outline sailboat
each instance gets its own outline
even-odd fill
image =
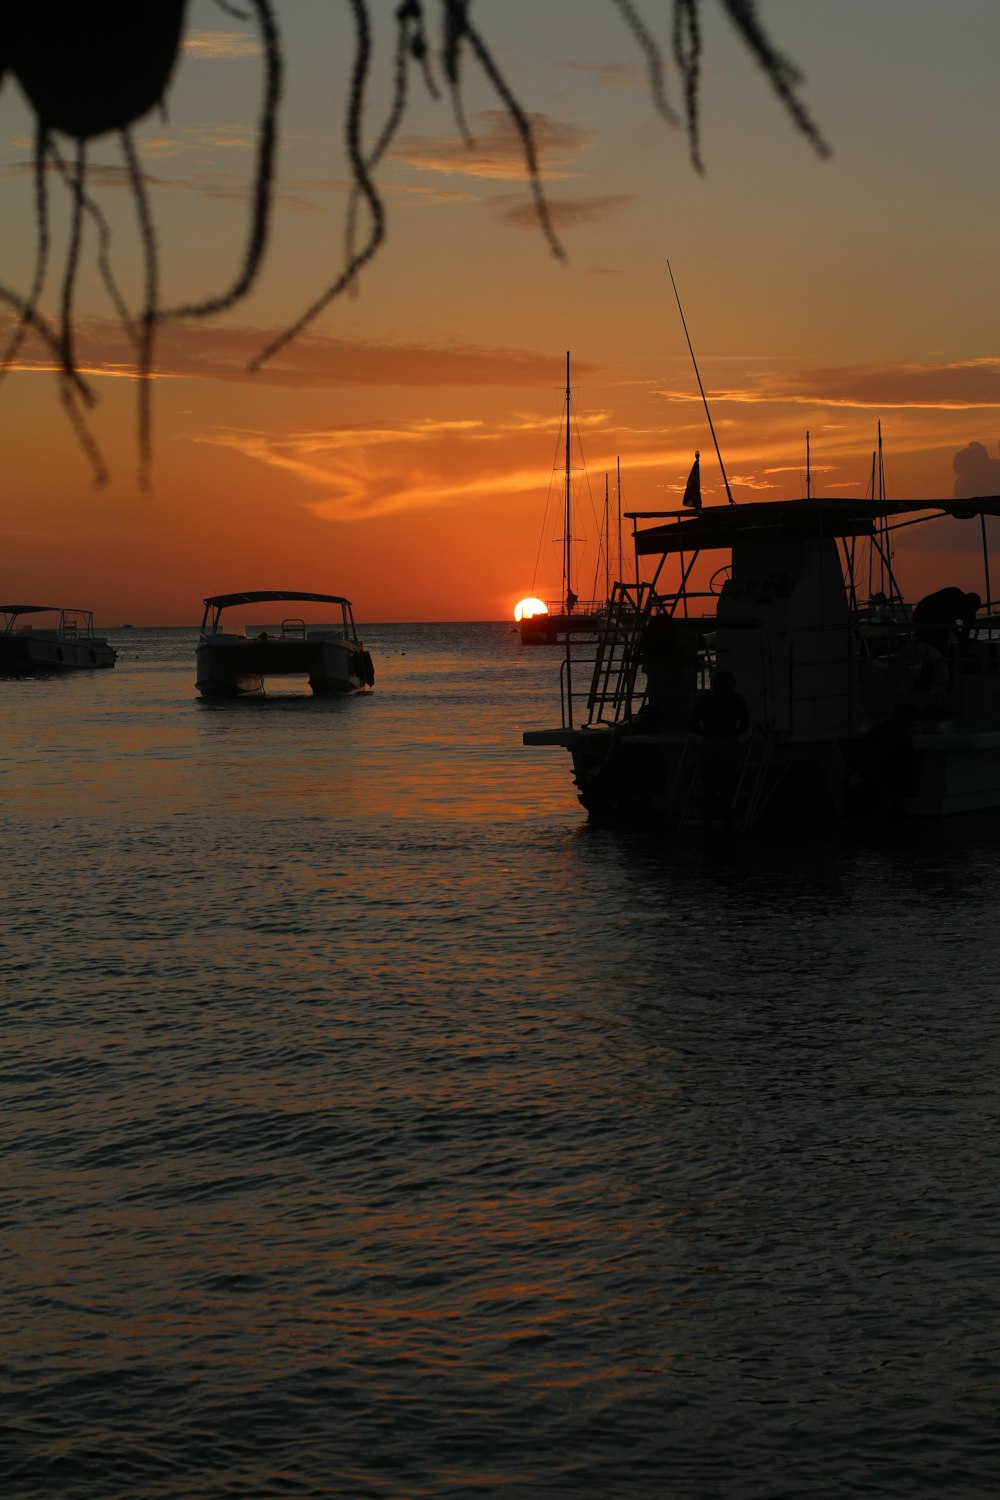
[[[573,564],[571,456],[571,400],[570,355],[566,353],[565,425],[565,458],[562,557],[562,586],[560,600],[546,601],[544,611],[523,615],[518,622],[521,643],[525,645],[550,644],[563,641],[571,634],[594,634],[602,628],[606,618],[604,606],[597,600],[582,601],[573,587]]]

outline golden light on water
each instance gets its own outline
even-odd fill
[[[514,610],[515,621],[519,622],[523,619],[531,618],[537,615],[544,615],[548,613],[547,605],[537,598],[527,597],[517,603]]]

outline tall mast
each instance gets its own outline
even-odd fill
[[[811,499],[811,463],[810,434],[808,430],[806,432],[806,497]]]
[[[888,592],[891,599],[893,591],[893,580],[891,568],[890,535],[888,516],[884,512],[879,521],[882,558],[882,593]],[[880,418],[877,423],[877,465],[878,501],[885,502],[885,487],[884,464],[881,424]]]
[[[618,581],[623,581],[624,577],[622,561],[622,526],[620,461],[620,456],[617,460],[617,564],[616,577]]]
[[[605,476],[604,521],[605,575],[605,602],[610,601],[611,587],[610,530],[609,489],[609,479],[606,471]]]
[[[571,396],[570,373],[570,351],[566,353],[566,390],[565,485],[564,545],[563,558],[563,602],[565,607],[569,608],[569,601],[572,593],[571,570],[572,559],[571,522]]]

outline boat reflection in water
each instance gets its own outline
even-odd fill
[[[561,673],[562,712],[559,727],[525,732],[524,743],[569,749],[580,800],[591,814],[657,816],[675,825],[711,820],[704,769],[710,762],[695,702],[716,674],[729,673],[747,707],[750,729],[739,737],[730,821],[745,828],[770,820],[839,819],[852,813],[932,816],[1000,806],[1000,620],[990,598],[986,518],[1000,514],[1000,496],[958,501],[823,500],[810,498],[683,512],[633,514],[636,554],[654,560],[653,582],[616,585],[606,625],[588,656],[568,638]],[[947,587],[912,608],[904,601],[891,564],[891,534],[899,528],[951,523],[954,519],[979,520],[983,544],[983,596]],[[692,569],[704,553],[713,571],[708,593],[692,588]],[[861,582],[871,580],[874,555],[883,587],[862,593]]]

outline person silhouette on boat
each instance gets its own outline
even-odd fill
[[[979,594],[966,592],[953,585],[936,591],[922,598],[914,608],[912,618],[916,639],[947,656],[955,646],[962,655],[976,626],[976,614],[982,603]]]
[[[982,602],[978,594],[964,591],[954,586],[948,586],[934,592],[921,599],[914,608],[912,617],[916,645],[938,653],[947,661],[947,691],[953,691],[957,672],[961,671],[977,648],[971,644],[976,627],[976,614]],[[932,663],[925,663],[924,674],[929,678],[932,674]]]
[[[719,818],[728,830],[733,824],[735,798],[739,779],[739,739],[750,729],[750,718],[745,700],[737,690],[737,682],[733,673],[722,669],[713,675],[710,689],[696,696],[689,722],[689,731],[703,739],[701,762],[704,825],[709,826]]]

